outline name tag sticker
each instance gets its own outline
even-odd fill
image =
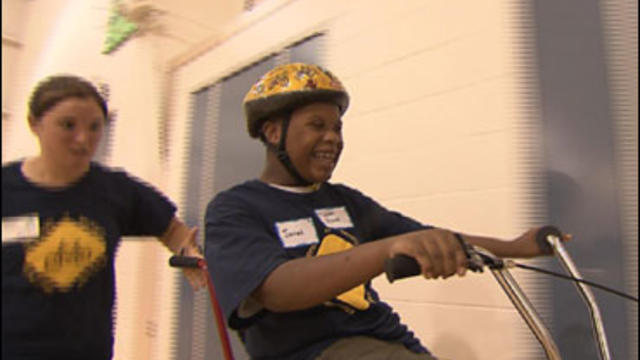
[[[294,220],[276,223],[276,229],[281,240],[285,247],[294,247],[318,242],[318,239],[312,218],[304,218],[302,219]]]
[[[325,225],[330,228],[340,229],[347,228],[352,228],[353,224],[347,211],[345,207],[341,207],[329,208],[315,210],[316,214]]]
[[[34,240],[38,238],[40,234],[39,218],[37,214],[28,215],[11,217],[2,217],[2,241],[3,245],[8,243],[25,242]]]

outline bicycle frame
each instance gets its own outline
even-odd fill
[[[542,346],[549,360],[560,360],[561,358],[559,351],[551,335],[539,317],[528,299],[508,270],[506,267],[500,269],[491,269],[492,273],[518,311],[538,340]]]
[[[483,260],[489,267],[494,276],[542,346],[549,360],[562,360],[555,342],[551,336],[528,299],[508,270],[515,265],[512,261],[498,259],[485,249],[475,247],[476,252],[483,255]],[[591,290],[581,282],[574,282],[589,309],[593,327],[594,337],[597,341],[599,353],[602,360],[611,360],[608,343],[599,309]],[[574,278],[583,279],[561,242],[559,233],[551,231],[543,235],[541,240],[547,243],[566,271]]]

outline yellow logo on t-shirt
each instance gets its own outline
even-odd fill
[[[25,259],[24,272],[31,282],[39,286],[48,293],[56,290],[64,292],[69,290],[75,284],[82,285],[94,271],[104,265],[106,249],[103,229],[90,220],[82,217],[78,220],[65,216],[58,221],[47,223],[39,241],[28,246],[25,250]]]
[[[365,310],[369,308],[370,304],[370,300],[364,285],[365,284],[361,284],[337,296],[336,299],[338,304],[345,304],[358,310]],[[323,238],[319,246],[317,247],[316,256],[320,256],[332,254],[344,251],[353,248],[354,245],[349,241],[344,238],[333,233],[330,233]]]

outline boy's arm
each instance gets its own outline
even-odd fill
[[[537,233],[542,228],[532,228],[527,231],[515,239],[510,241],[506,241],[493,238],[473,235],[461,234],[466,241],[473,245],[481,247],[489,251],[498,257],[507,258],[529,258],[543,255],[547,255],[539,246],[536,240]],[[563,234],[561,241],[569,241],[571,238],[571,234]]]
[[[411,232],[363,244],[342,252],[316,257],[299,258],[285,262],[272,271],[251,296],[269,310],[279,312],[301,310],[323,303],[350,289],[366,282],[382,273],[385,260],[399,254],[407,255],[414,258],[420,265],[424,278],[446,278],[456,274],[463,276],[466,271],[466,256],[453,232],[442,229],[434,228]],[[539,228],[533,228],[512,241],[504,241],[493,238],[470,235],[462,235],[472,245],[483,247],[499,257],[519,257],[523,258],[544,255],[537,243],[535,237]],[[571,235],[563,235],[563,241],[569,240]]]
[[[285,262],[272,271],[251,296],[269,310],[279,312],[301,310],[320,304],[333,298],[340,294],[366,282],[382,273],[384,260],[398,254],[405,254],[413,257],[420,263],[424,276],[429,278],[448,277],[456,273],[463,275],[465,271],[465,255],[452,233],[442,229],[429,229],[416,231],[363,244],[342,252],[315,257],[298,258]]]

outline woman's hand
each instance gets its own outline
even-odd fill
[[[197,291],[206,286],[207,278],[206,269],[203,269],[199,268],[183,268],[182,270],[194,291]],[[188,244],[180,250],[179,254],[185,256],[194,257],[202,259],[203,257],[202,253],[197,245],[196,240],[197,228],[193,226],[189,231],[187,238],[183,243]]]

